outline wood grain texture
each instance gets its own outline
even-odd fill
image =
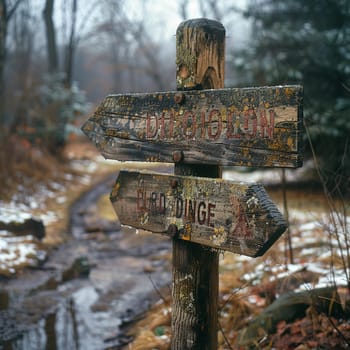
[[[301,140],[302,130],[302,86],[277,86],[269,87],[173,92],[167,92],[146,94],[112,95],[108,96],[84,125],[83,130],[106,158],[122,160],[173,162],[173,152],[183,151],[183,162],[190,164],[209,164],[260,167],[298,167],[302,165],[302,144]]]
[[[286,224],[282,216],[261,185],[257,184],[252,184],[216,179],[159,174],[153,173],[121,171],[111,194],[111,201],[122,224],[150,231],[154,233],[176,236],[181,239],[218,249],[254,257],[262,255],[286,229]]]
[[[173,286],[172,291],[173,305],[171,350],[216,350],[218,345],[218,296],[219,274],[219,252],[202,245],[174,238],[173,243]],[[189,89],[207,89],[222,88],[224,84],[224,65],[225,29],[220,22],[206,19],[197,19],[183,22],[178,28],[176,34],[176,60],[177,68],[176,77],[178,90],[185,90],[189,88],[188,84],[195,83]],[[174,175],[210,177],[216,178],[221,177],[221,166],[203,163],[199,164],[192,164],[184,162],[183,158],[184,154],[182,150],[176,150],[173,155],[175,163],[174,168]],[[184,95],[176,95],[176,103],[184,104]]]
[[[211,88],[224,88],[225,48],[225,27],[219,22],[207,19],[193,19],[182,22],[178,27],[176,34],[176,63],[177,69],[176,74],[177,90],[201,90]]]

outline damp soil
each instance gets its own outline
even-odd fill
[[[118,220],[111,220],[99,216],[96,204],[100,198],[108,194],[116,177],[115,173],[83,195],[71,208],[70,229],[71,235],[68,241],[49,252],[48,258],[40,267],[24,270],[18,277],[10,279],[6,278],[0,279],[0,349],[53,350],[79,350],[119,349],[131,340],[124,334],[128,325],[149,308],[159,297],[160,290],[169,288],[171,277],[171,264],[169,257],[171,243],[168,238],[143,232],[137,232],[131,228],[121,226]]]
[[[70,222],[69,239],[49,252],[47,260],[40,267],[23,270],[16,278],[0,278],[0,349],[37,350],[76,350],[80,349],[89,350],[120,349],[132,340],[126,335],[128,326],[140,316],[157,300],[170,289],[171,277],[171,263],[170,259],[171,241],[165,237],[135,230],[121,225],[114,217],[114,213],[107,218],[102,215],[98,206],[102,199],[106,199],[117,176],[113,174],[80,197],[70,209]],[[323,211],[325,206],[324,198],[313,188],[304,188],[289,188],[287,192],[288,202],[291,207],[298,209],[296,213],[291,212],[290,217],[311,210]],[[268,186],[267,190],[272,199],[282,208],[281,191],[280,187]]]

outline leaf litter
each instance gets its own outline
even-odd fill
[[[350,345],[350,323],[348,277],[349,267],[339,257],[349,257],[349,236],[350,216],[336,222],[332,220],[322,193],[302,190],[287,192],[289,211],[290,230],[294,255],[294,262],[290,263],[288,254],[285,233],[263,257],[253,258],[227,253],[220,259],[218,348],[222,350],[269,349],[283,350],[295,349],[300,350],[323,349],[348,349]],[[168,293],[155,305],[150,310],[141,321],[132,326],[128,333],[135,339],[123,349],[164,350],[170,349],[171,328],[171,297]],[[257,330],[255,339],[248,343],[242,344],[239,339],[258,317],[263,315],[268,308],[284,299],[288,303],[295,297],[308,300],[299,313],[289,319],[287,313],[267,332],[262,328]],[[255,181],[276,181],[276,171],[257,172],[250,178]],[[282,211],[281,194],[274,188],[270,195]],[[321,294],[334,290],[336,297],[326,297]],[[321,308],[325,300],[326,310]],[[345,203],[348,211],[350,203]],[[168,316],[164,320],[164,311]],[[247,182],[247,174],[243,175]],[[297,177],[289,176],[291,180]],[[336,314],[335,309],[341,311]]]
[[[287,262],[285,237],[281,237],[277,243],[261,258],[254,259],[227,253],[220,259],[219,308],[219,349],[246,349],[237,342],[240,332],[249,326],[257,316],[261,315],[266,308],[287,293],[301,293],[321,288],[336,286],[341,305],[344,310],[348,307],[349,295],[347,274],[349,266],[342,265],[341,256],[348,257],[348,238],[349,216],[343,222],[331,220],[319,193],[313,196],[311,192],[304,189],[295,194],[287,193],[293,197],[289,204],[290,229],[295,259],[293,264]],[[45,243],[56,244],[61,241],[54,238],[58,231],[66,228],[64,221],[65,209],[73,199],[69,197],[71,189],[76,195],[89,186],[94,180],[93,175],[104,161],[101,157],[85,159],[72,156],[69,162],[69,171],[65,171],[62,178],[48,182],[38,182],[35,187],[26,188],[27,180],[22,182],[9,200],[0,200],[0,221],[6,222],[13,219],[19,222],[33,216],[43,221],[45,225],[52,228],[52,233],[48,232]],[[292,322],[282,320],[277,323],[275,332],[265,334],[251,346],[257,349],[291,349],[306,350],[319,348],[336,349],[348,348],[350,333],[349,315],[335,318],[317,310],[311,304],[304,313]],[[130,332],[134,337],[134,341],[128,345],[127,349],[170,349],[170,339],[171,301],[169,295],[164,295],[163,299],[153,306],[145,318],[135,325]],[[42,245],[29,235],[17,237],[6,231],[0,231],[0,272],[12,276],[21,268],[44,260],[46,252]],[[281,182],[277,172],[268,170],[245,174],[225,172],[225,179],[242,176],[242,181],[267,182],[273,185]],[[280,194],[275,189],[269,194],[276,203],[280,204]],[[290,182],[300,177],[294,172],[286,173]],[[308,167],[304,167],[297,172],[308,171]]]

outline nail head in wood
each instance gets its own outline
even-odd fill
[[[184,155],[183,151],[174,151],[173,154],[173,159],[175,163],[179,163],[180,162],[184,159]]]
[[[177,224],[171,224],[168,226],[167,233],[167,234],[173,238],[175,238],[176,237],[178,233],[178,229],[176,225]]]
[[[174,98],[174,102],[178,104],[183,104],[185,100],[185,94],[183,93],[175,93]]]
[[[174,189],[178,187],[178,181],[174,179],[171,181],[171,188]]]

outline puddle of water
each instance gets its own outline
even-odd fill
[[[7,343],[4,349],[23,350],[32,350],[36,349],[41,350],[58,350],[69,349],[76,350],[80,349],[79,342],[79,335],[77,334],[76,319],[76,312],[73,300],[67,300],[66,302],[59,305],[56,311],[50,314],[44,319],[40,321],[30,330],[22,334],[21,338]]]
[[[73,296],[76,307],[75,309],[76,313],[77,337],[79,340],[79,349],[101,349],[107,347],[107,344],[102,341],[114,333],[115,333],[121,322],[117,316],[113,317],[113,310],[101,312],[92,312],[91,309],[92,304],[98,299],[98,295],[93,287],[89,286],[76,292]]]
[[[84,201],[72,209],[72,231],[78,237],[71,249],[66,247],[56,255],[57,264],[48,265],[46,270],[30,273],[30,279],[9,285],[4,283],[0,291],[0,350],[99,350],[113,348],[117,349],[121,337],[123,337],[121,328],[134,317],[145,310],[158,297],[145,270],[151,263],[146,263],[149,257],[169,248],[171,242],[154,235],[138,235],[128,230],[107,235],[87,236],[79,212],[96,201],[108,217],[114,215],[114,211],[106,214],[107,197],[103,195],[108,192],[109,186],[101,185],[101,189],[87,196]],[[90,272],[84,257],[80,259],[78,265],[63,271],[61,277],[57,277],[55,270],[59,271],[63,260],[67,257],[67,265],[75,254],[79,255],[83,253],[91,260],[93,268]],[[156,266],[152,264],[152,277],[163,286],[171,280],[170,270],[164,269],[164,260],[162,264]],[[12,335],[6,343],[3,335],[9,328]],[[37,277],[43,276],[44,284],[36,283]]]
[[[107,348],[109,344],[103,340],[109,338],[116,332],[122,321],[112,314],[114,311],[102,312],[92,312],[90,306],[98,299],[98,295],[95,289],[91,286],[86,286],[69,295],[70,297],[60,302],[52,312],[35,324],[32,325],[29,330],[23,333],[19,329],[20,337],[16,339],[7,341],[0,341],[0,349],[9,350],[93,350]],[[7,308],[10,297],[3,291],[0,295],[0,305]]]

